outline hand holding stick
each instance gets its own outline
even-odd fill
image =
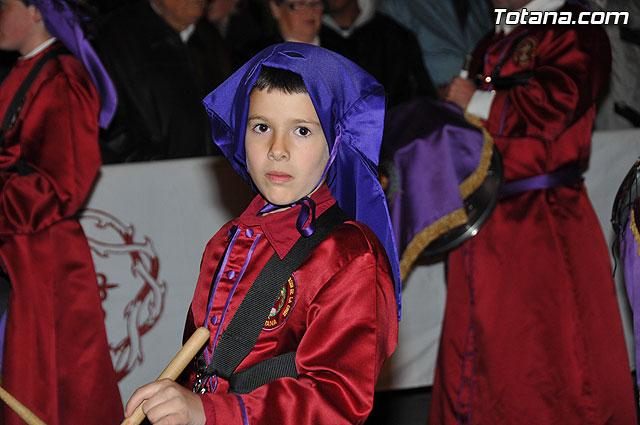
[[[167,379],[175,380],[182,372],[187,365],[193,358],[201,348],[210,339],[210,331],[206,328],[200,326],[187,341],[176,355],[166,367],[156,380]],[[121,425],[139,425],[145,419],[145,415],[142,410],[144,400],[135,410],[131,416],[125,419]]]

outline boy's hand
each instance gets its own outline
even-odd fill
[[[171,380],[164,379],[147,384],[135,391],[126,405],[125,417],[132,415],[137,406],[145,400],[147,400],[142,409],[150,422],[156,425],[205,425],[206,419],[203,406],[199,396],[195,394]]]
[[[454,77],[449,85],[445,98],[445,100],[455,103],[464,110],[466,110],[473,94],[476,89],[475,83],[471,80],[458,77]]]

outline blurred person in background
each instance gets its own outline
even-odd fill
[[[268,46],[286,41],[292,41],[311,44],[320,45],[319,32],[322,22],[323,0],[247,0],[238,3],[235,11],[229,18],[226,30],[227,34],[225,39],[231,51],[234,68],[238,67]]]
[[[207,5],[205,15],[206,20],[214,24],[223,38],[227,36],[230,21],[232,16],[237,12],[237,7],[239,0],[210,0]]]
[[[101,136],[101,152],[104,163],[116,163],[167,159],[199,156],[211,153],[210,132],[204,109],[201,105],[202,91],[199,85],[196,71],[186,45],[195,32],[196,23],[204,12],[205,0],[138,0],[121,6],[108,15],[99,23],[96,43],[97,49],[116,85],[120,102],[113,123]]]
[[[0,50],[17,51],[21,55],[0,87],[0,215],[0,331],[0,363],[2,387],[48,425],[84,424],[89,425],[117,424],[123,417],[123,408],[110,355],[96,274],[87,240],[76,216],[87,197],[100,168],[98,141],[99,126],[106,127],[112,118],[116,103],[115,89],[87,39],[82,12],[72,0],[0,0]],[[25,423],[5,404],[0,402],[0,422],[4,425],[20,425]]]
[[[209,11],[211,10],[211,5],[216,4],[220,1],[228,2],[230,0],[214,0],[204,12],[208,13],[204,15],[196,22],[194,30],[186,44],[190,58],[195,69],[200,91],[201,98],[203,98],[212,91],[232,74],[233,68],[231,54],[219,29],[210,19]]]
[[[262,49],[268,45],[269,41],[274,39],[278,31],[270,12],[268,2],[264,0],[210,0],[204,17],[215,26],[230,56],[233,70],[237,69]]]
[[[270,0],[269,4],[272,15],[278,23],[281,41],[289,41],[320,45],[319,32],[322,22],[322,15],[324,8],[324,4],[322,0]]]
[[[451,79],[458,75],[467,55],[471,53],[478,42],[493,26],[492,10],[488,1],[466,0],[379,0],[379,11],[388,15],[415,33],[421,47],[424,61],[433,82],[442,98]]]
[[[596,104],[610,77],[611,55],[607,35],[600,25],[509,25],[503,19],[475,48],[468,78],[455,77],[448,88],[447,99],[479,118],[502,155],[505,179],[499,204],[476,235],[448,255],[447,298],[430,411],[430,424],[441,425],[464,423],[475,424],[519,423],[581,425],[588,424],[628,425],[637,423],[632,380],[608,250],[602,231],[581,177],[588,164]],[[515,11],[526,8],[529,13],[558,12],[558,16],[577,16],[586,10],[570,0],[492,0],[495,7]]]
[[[384,86],[387,93],[389,107],[408,101],[418,95],[436,99],[437,93],[424,64],[421,51],[415,35],[391,18],[376,11],[376,0],[326,0],[327,7],[319,37],[322,46],[338,53],[352,60],[371,74]]]

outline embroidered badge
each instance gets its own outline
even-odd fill
[[[274,330],[280,327],[287,319],[294,305],[297,288],[297,284],[293,274],[285,284],[281,290],[280,296],[271,310],[263,328],[263,330],[268,331]]]
[[[513,56],[513,60],[516,66],[523,67],[528,67],[534,59],[536,55],[537,43],[536,39],[532,37],[527,37],[521,41],[520,41],[515,50]]]

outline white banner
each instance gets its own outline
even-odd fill
[[[225,223],[242,212],[253,196],[248,186],[223,158],[199,158],[195,159],[103,166],[101,174],[84,212],[81,221],[91,247],[106,314],[106,326],[113,362],[120,379],[120,392],[125,403],[137,387],[156,379],[181,346],[184,323],[193,294],[205,245],[214,233]]]

